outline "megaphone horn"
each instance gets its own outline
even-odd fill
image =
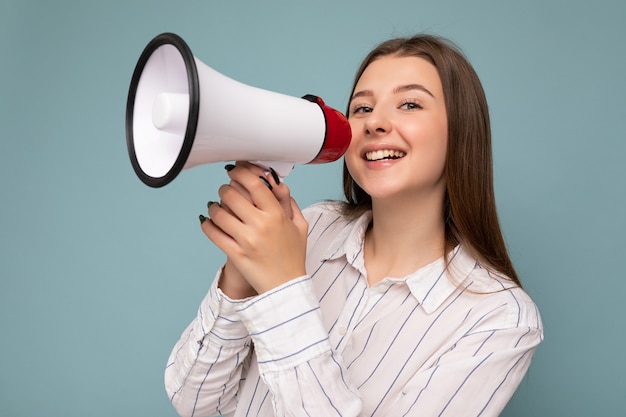
[[[141,54],[132,77],[126,108],[126,135],[129,154],[135,173],[148,187],[161,187],[171,182],[183,170],[197,165],[223,161],[245,160],[272,167],[283,177],[287,176],[296,163],[306,164],[331,162],[340,158],[348,148],[351,137],[350,125],[344,115],[325,104],[321,98],[311,95],[299,98],[246,85],[225,76],[196,59],[183,39],[174,33],[163,33],[152,39]]]

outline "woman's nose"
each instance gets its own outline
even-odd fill
[[[364,126],[366,134],[375,135],[379,135],[389,133],[391,129],[391,124],[388,117],[384,113],[383,111],[378,109],[374,109],[365,120]]]

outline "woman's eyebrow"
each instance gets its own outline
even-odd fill
[[[393,91],[394,95],[400,93],[413,90],[418,90],[424,92],[434,98],[435,98],[434,94],[424,86],[421,84],[407,84],[396,87]],[[362,90],[352,94],[351,101],[359,97],[369,97],[373,96],[373,90]]]
[[[353,94],[350,100],[351,101],[359,97],[369,97],[373,96],[373,94],[372,90],[362,90]]]
[[[432,97],[435,98],[431,91],[430,91],[424,86],[420,84],[406,84],[408,85],[403,85],[395,88],[393,92],[395,94],[412,90],[418,90],[422,91],[426,93]]]

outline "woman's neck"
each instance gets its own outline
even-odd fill
[[[445,236],[442,204],[406,202],[390,202],[373,201],[372,210],[372,222],[366,234],[364,249],[365,264],[367,271],[369,284],[373,285],[386,277],[403,277],[430,263],[443,256],[445,248]]]

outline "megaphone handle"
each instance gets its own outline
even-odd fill
[[[275,170],[278,175],[282,179],[288,176],[295,166],[295,162],[279,161],[249,161],[252,163],[264,169],[269,170],[270,167]]]

